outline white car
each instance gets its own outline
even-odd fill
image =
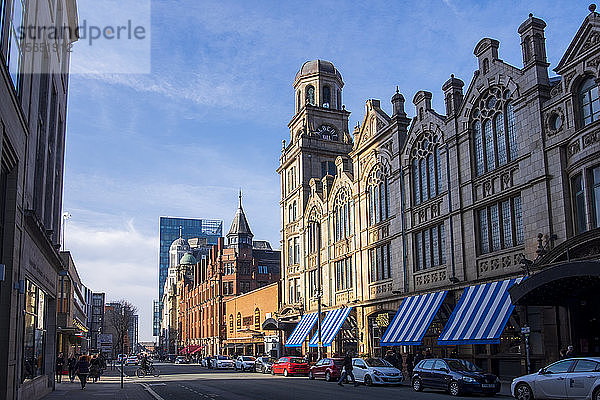
[[[211,359],[211,364],[212,368],[219,369],[233,369],[235,365],[234,361],[230,358],[232,357],[222,355],[218,355]]]
[[[125,359],[125,365],[129,366],[130,365],[137,365],[139,364],[139,360],[137,356],[130,356]]]
[[[403,376],[401,371],[393,366],[388,362],[380,358],[354,358],[352,362],[353,364],[353,373],[357,381],[365,383],[365,385],[370,386],[374,384],[401,384],[403,380]]]
[[[254,371],[255,357],[249,356],[238,356],[235,360],[235,370],[250,371]]]
[[[569,399],[600,400],[600,357],[583,357],[581,358],[573,358],[559,361],[541,369],[536,373],[523,376],[514,379],[511,386],[511,392],[515,398],[521,400],[542,399]]]

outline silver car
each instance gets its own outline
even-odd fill
[[[520,400],[541,399],[569,399],[600,400],[600,357],[582,357],[562,360],[541,369],[536,373],[527,375],[514,379],[511,386],[511,392],[515,398]]]

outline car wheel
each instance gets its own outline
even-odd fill
[[[368,375],[367,374],[364,378],[364,382],[366,386],[372,386],[373,384],[372,378]]]
[[[458,396],[460,393],[460,389],[459,385],[457,381],[451,381],[448,387],[448,389],[449,393],[453,396]]]
[[[595,400],[600,400],[600,387],[598,388],[596,388],[593,394],[593,395],[592,399]]]
[[[423,390],[421,378],[414,378],[412,384],[412,386],[413,390],[418,392]]]
[[[288,370],[286,369],[284,369],[283,375],[285,376],[283,377],[288,377],[289,375]]]
[[[529,385],[525,383],[521,383],[516,386],[514,396],[519,400],[531,400],[534,398],[532,392],[532,391]],[[595,398],[594,396],[594,400],[596,400],[600,399],[600,398],[597,391]]]
[[[327,382],[331,382],[332,381],[331,377],[331,374],[328,370],[325,375],[325,379]]]
[[[271,371],[272,376],[273,375],[275,375],[275,372],[273,368]]]

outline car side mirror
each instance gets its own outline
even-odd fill
[[[541,369],[537,372],[541,375],[545,374],[546,372],[544,368]]]

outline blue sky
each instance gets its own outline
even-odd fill
[[[276,172],[282,139],[290,140],[287,125],[292,115],[294,100],[292,85],[295,74],[305,60],[320,58],[332,61],[340,71],[346,85],[343,92],[344,104],[351,113],[350,128],[363,117],[365,100],[379,98],[385,111],[391,112],[390,99],[398,85],[407,100],[407,113],[413,117],[412,97],[420,89],[432,91],[434,108],[444,113],[441,86],[453,73],[468,85],[477,64],[472,50],[483,36],[500,40],[500,59],[521,67],[520,39],[516,30],[530,12],[546,21],[547,55],[553,69],[588,12],[589,1],[460,1],[454,0],[367,2],[333,2],[152,0],[151,45],[151,74],[72,75],[70,82],[64,198],[64,210],[73,214],[66,227],[66,248],[72,251],[83,281],[94,290],[107,292],[108,300],[127,298],[140,308],[140,340],[151,340],[151,306],[157,294],[158,268],[158,217],[162,215],[222,219],[227,231],[235,212],[239,187],[244,191],[244,206],[256,239],[268,239],[274,247],[279,247],[279,180]]]

